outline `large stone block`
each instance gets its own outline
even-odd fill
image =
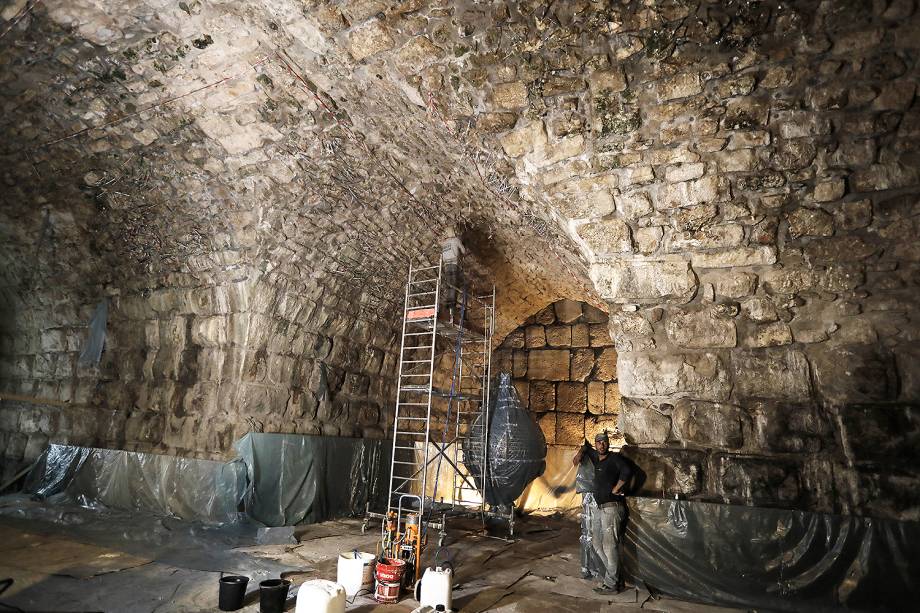
[[[533,326],[528,326],[525,330],[525,345],[527,349],[531,349],[543,347],[546,345],[546,339],[544,326],[539,325],[535,325]]]
[[[570,354],[569,350],[549,349],[539,349],[528,352],[528,379],[533,380],[562,381],[569,380],[569,364]]]
[[[515,350],[512,355],[512,376],[516,379],[525,377],[527,372],[527,364],[528,360],[526,351],[519,350]]]
[[[601,258],[613,255],[632,252],[632,243],[630,227],[624,221],[615,219],[587,223],[578,227],[578,233],[588,246],[595,257]]]
[[[578,320],[582,315],[582,302],[565,299],[554,303],[553,308],[555,312],[557,321],[564,324],[571,324]]]
[[[717,225],[707,226],[693,231],[671,233],[668,248],[668,252],[681,252],[695,250],[731,248],[740,245],[744,237],[744,228],[739,224],[721,224]]]
[[[546,328],[545,332],[547,345],[551,347],[568,347],[572,345],[572,333],[573,327],[566,325],[554,325]]]
[[[556,404],[555,383],[548,381],[531,381],[530,389],[529,406],[530,410],[535,413],[555,411]]]
[[[920,408],[915,404],[855,404],[847,407],[839,412],[843,428],[842,434],[854,461],[864,464],[877,463],[882,466],[909,467],[914,473],[920,456],[917,443],[920,438]]]
[[[898,393],[898,379],[893,356],[881,348],[871,345],[827,346],[827,345],[809,347],[808,353],[811,363],[817,392],[826,403],[837,406],[863,402],[896,400]]]
[[[644,444],[663,445],[670,437],[672,421],[671,417],[660,412],[654,404],[625,397],[619,419],[619,426],[629,444]]]
[[[587,397],[588,411],[595,415],[600,415],[605,413],[604,409],[605,403],[605,383],[598,381],[591,381],[587,383]]]
[[[682,304],[689,302],[695,295],[698,283],[696,277],[686,261],[659,261],[603,262],[593,264],[590,269],[590,277],[603,299],[615,303],[660,303],[664,302]]]
[[[574,381],[584,381],[588,379],[595,367],[595,359],[594,350],[589,348],[583,349],[574,349],[571,353],[571,358],[570,379]]]
[[[666,330],[669,338],[677,345],[688,348],[728,347],[734,347],[737,343],[735,323],[731,320],[716,317],[713,308],[700,311],[685,313],[674,313],[667,318]]]
[[[820,209],[811,209],[802,207],[787,215],[787,219],[789,226],[789,234],[792,239],[796,239],[805,236],[820,236],[824,237],[833,235],[834,225],[832,216]]]
[[[560,382],[557,386],[557,390],[556,411],[564,413],[578,413],[583,415],[587,410],[587,387],[585,383],[581,382]]]
[[[590,334],[589,325],[584,323],[579,323],[571,327],[571,347],[586,347],[590,346]]]
[[[492,101],[494,106],[500,109],[516,109],[526,106],[528,98],[528,93],[526,85],[520,81],[496,84],[493,88],[492,95]]]
[[[358,61],[394,47],[395,43],[385,24],[379,20],[373,19],[354,28],[348,36],[349,53]]]
[[[556,443],[556,435],[557,415],[553,412],[549,412],[537,416],[536,420],[544,435],[547,444],[552,445]]]
[[[745,441],[745,447],[752,449],[759,453],[780,453],[813,454],[821,452],[835,452],[839,447],[835,434],[837,429],[836,420],[829,412],[811,402],[803,403],[791,403],[787,401],[747,401],[746,408],[751,421],[750,439]]]
[[[585,418],[583,414],[571,413],[556,413],[556,428],[555,443],[558,445],[580,445],[584,442],[585,436]]]
[[[758,458],[727,455],[718,455],[712,459],[713,472],[710,476],[710,489],[721,494],[726,499],[734,503],[751,504],[795,504],[802,494],[799,476],[802,472],[800,464],[792,460],[769,457]]]
[[[614,345],[613,341],[611,338],[609,328],[609,324],[605,323],[600,324],[591,324],[589,329],[590,339],[590,345],[593,347],[609,347]]]
[[[710,175],[699,179],[671,184],[664,185],[659,191],[655,206],[658,210],[666,210],[683,207],[691,207],[703,204],[724,201],[728,199],[728,185],[716,175]]]
[[[613,348],[602,349],[597,357],[593,379],[606,382],[615,381],[617,378],[617,354]]]
[[[729,268],[747,266],[763,266],[775,264],[777,257],[776,247],[767,245],[753,247],[743,246],[712,253],[693,253],[690,258],[694,268]]]
[[[660,102],[678,98],[683,98],[697,94],[702,91],[702,81],[698,73],[680,74],[658,82],[656,88],[658,100]]]
[[[687,397],[715,401],[725,401],[731,393],[730,375],[722,358],[714,353],[704,352],[695,354],[658,353],[651,354],[624,353],[619,355],[618,368],[618,379],[620,390],[624,397],[663,397],[670,398]]]
[[[685,450],[671,450],[626,446],[620,452],[631,460],[638,469],[633,485],[633,494],[657,497],[671,497],[675,494],[691,496],[701,493],[703,486],[703,465],[706,457],[700,452]]]
[[[413,74],[418,72],[427,66],[439,59],[441,50],[432,43],[430,39],[424,36],[419,36],[409,40],[396,54],[396,63],[400,70],[405,74]]]
[[[741,408],[733,405],[681,399],[674,406],[672,418],[675,437],[685,444],[730,449],[737,449],[743,444],[742,425],[744,414]]]
[[[733,355],[732,363],[734,374],[736,395],[742,399],[755,398],[787,400],[793,402],[804,402],[810,398],[811,386],[808,361],[801,351],[784,348],[746,351],[739,351]]]
[[[605,414],[618,414],[621,412],[622,398],[620,394],[619,386],[616,382],[604,383],[604,410]]]

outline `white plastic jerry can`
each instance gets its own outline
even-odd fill
[[[345,613],[346,601],[345,589],[339,584],[326,580],[311,580],[302,584],[299,589],[296,601],[295,613]]]
[[[450,611],[452,607],[452,569],[439,567],[433,568],[427,568],[421,580],[415,583],[415,599],[423,606],[435,608],[439,605],[443,606],[445,611]]]

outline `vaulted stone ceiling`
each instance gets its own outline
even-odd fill
[[[223,2],[14,1],[5,5],[0,42],[3,181],[0,220],[3,308],[0,389],[18,396],[66,403],[70,411],[47,414],[81,426],[33,423],[26,408],[4,429],[32,451],[47,437],[199,455],[225,454],[233,437],[250,428],[379,436],[388,423],[401,285],[408,259],[435,256],[443,230],[456,224],[476,255],[469,265],[499,285],[499,337],[559,297],[584,300],[609,310],[624,400],[620,426],[665,482],[687,495],[713,499],[916,516],[920,500],[897,494],[919,480],[904,451],[915,438],[920,380],[916,299],[920,113],[916,101],[920,23],[914,0],[526,2]],[[78,367],[76,359],[93,306],[106,295],[112,304],[107,352],[99,369]]]

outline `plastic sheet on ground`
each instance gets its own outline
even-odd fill
[[[212,572],[223,572],[264,578],[277,577],[280,573],[300,569],[235,549],[264,542],[262,526],[246,520],[225,524],[207,524],[168,517],[160,517],[147,513],[106,508],[87,508],[65,502],[34,501],[23,495],[0,496],[0,524],[19,528],[24,533],[48,535],[128,554],[147,560],[153,560],[181,568]],[[282,542],[291,543],[289,534]]]
[[[246,469],[239,461],[228,463],[120,450],[89,448],[51,444],[27,478],[25,491],[53,502],[72,502],[82,506],[144,511],[186,519],[214,523],[236,521],[239,516],[239,508],[246,486]]]
[[[915,610],[920,594],[920,523],[676,500],[641,498],[630,498],[624,553],[627,574],[656,591],[683,599],[783,611],[823,611],[848,610],[899,611]]]
[[[544,435],[528,411],[523,408],[512,382],[510,373],[501,373],[491,395],[490,419],[487,449],[483,449],[482,441],[472,436],[466,439],[464,446],[464,455],[469,472],[477,478],[483,474],[482,468],[487,462],[486,480],[476,479],[486,502],[491,505],[512,505],[530,483],[544,473],[547,448]],[[482,412],[473,423],[471,431],[476,432],[481,426]]]
[[[278,526],[317,522],[341,516],[363,514],[369,501],[374,508],[385,506],[386,486],[383,475],[388,465],[384,455],[385,445],[383,440],[277,434],[249,433],[234,445],[248,470],[249,484],[245,498],[246,513],[251,517],[269,526]]]

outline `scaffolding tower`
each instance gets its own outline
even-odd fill
[[[478,449],[488,450],[489,422],[489,389],[491,374],[491,346],[495,314],[495,289],[484,295],[473,295],[464,283],[454,286],[446,279],[444,262],[440,260],[436,266],[409,267],[405,293],[387,506],[385,513],[368,513],[368,517],[395,520],[398,533],[408,533],[407,522],[417,522],[420,541],[427,540],[429,529],[439,529],[439,545],[444,542],[446,517],[460,515],[505,518],[513,531],[513,512],[502,514],[486,506],[480,489],[488,478],[489,462],[464,463],[463,443],[474,442]]]

